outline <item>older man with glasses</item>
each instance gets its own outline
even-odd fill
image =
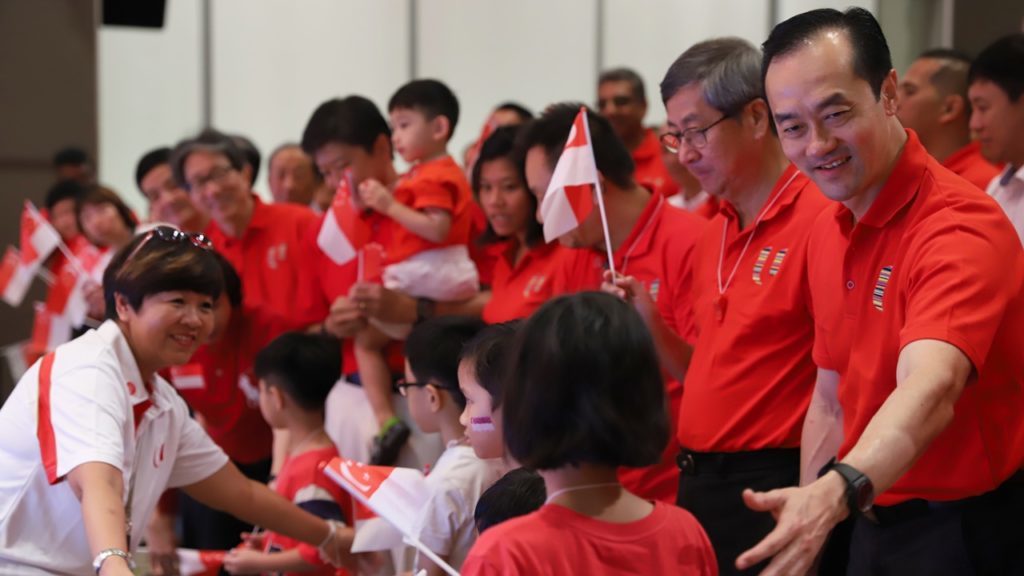
[[[176,180],[189,191],[194,202],[208,212],[212,220],[205,232],[216,248],[237,270],[242,280],[245,306],[262,306],[281,316],[293,317],[299,312],[296,298],[302,266],[301,261],[303,237],[316,219],[312,211],[302,206],[286,204],[265,204],[253,193],[245,157],[230,137],[213,130],[206,130],[195,138],[182,141],[173,152],[171,163]]]
[[[784,157],[763,96],[759,50],[740,38],[719,38],[696,44],[681,55],[668,70],[660,86],[670,128],[660,140],[699,181],[704,190],[721,201],[721,207],[699,239],[694,252],[693,303],[698,335],[686,371],[675,375],[684,384],[676,438],[682,449],[678,459],[681,473],[677,504],[691,511],[704,526],[715,549],[722,574],[736,574],[736,556],[773,529],[773,517],[748,510],[741,499],[742,489],[753,486],[780,487],[796,485],[801,477],[801,433],[815,381],[815,367],[811,356],[814,328],[805,282],[805,257],[809,227],[827,203],[815,186]]]

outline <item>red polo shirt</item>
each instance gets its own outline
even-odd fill
[[[691,286],[692,282],[694,247],[708,220],[671,206],[662,195],[652,194],[649,202],[628,237],[614,253],[616,271],[634,277],[646,287],[657,304],[662,317],[668,327],[692,344],[696,335],[693,319]],[[554,271],[553,295],[600,289],[607,259],[604,252],[591,249],[566,249]],[[629,490],[644,497],[674,503],[678,489],[679,470],[675,462],[677,449],[671,440],[666,446],[659,464],[650,467],[620,469],[619,478]],[[682,389],[677,381],[665,379],[671,423],[677,422]]]
[[[416,210],[431,208],[445,210],[451,214],[451,227],[445,242],[433,243],[413,233],[395,222],[390,245],[385,245],[389,264],[403,261],[415,254],[432,249],[469,243],[475,215],[471,189],[462,170],[449,155],[439,159],[417,164],[407,173],[400,178],[394,191],[395,200]]]
[[[291,204],[266,204],[254,195],[254,208],[250,222],[240,238],[228,237],[212,219],[205,233],[219,252],[234,266],[242,281],[245,305],[252,307],[263,307],[280,316],[289,317],[296,312],[294,295],[302,281],[301,275],[300,254],[304,237],[310,227],[314,225],[317,217],[307,207]]]
[[[974,371],[956,405],[953,420],[895,485],[876,499],[879,505],[891,505],[908,499],[955,500],[991,491],[1024,464],[1024,359],[1020,347],[1024,337],[1024,257],[1014,229],[999,206],[983,192],[965,182],[930,157],[914,133],[908,130],[909,138],[890,177],[864,217],[855,224],[850,212],[839,203],[824,210],[811,231],[808,266],[810,290],[815,312],[814,360],[820,367],[840,373],[838,394],[843,411],[844,441],[839,453],[842,457],[857,443],[866,426],[896,387],[897,361],[903,347],[916,340],[933,339],[953,344],[971,360]]]
[[[693,289],[695,316],[699,334],[685,381],[677,434],[680,445],[699,452],[730,452],[799,447],[803,421],[817,374],[811,355],[814,331],[806,280],[806,252],[810,227],[828,203],[813,183],[792,165],[784,171],[767,198],[776,199],[755,229],[752,222],[740,231],[737,214],[730,203],[722,202],[720,212],[712,219],[696,246]],[[735,266],[736,272],[726,290],[721,315],[717,305],[719,265],[724,284]],[[722,256],[723,232],[725,236],[725,250]]]
[[[972,142],[948,157],[941,164],[970,182],[982,190],[986,190],[991,181],[1001,173],[1001,169],[990,163],[982,156],[979,143]]]
[[[514,241],[508,241],[493,245],[490,251],[496,255],[491,293],[491,297],[484,309],[482,316],[484,321],[490,324],[505,322],[526,317],[530,315],[552,296],[553,285],[552,276],[559,259],[564,250],[557,242],[537,245],[529,249],[518,263],[512,263],[518,246]]]
[[[641,143],[632,153],[635,166],[634,179],[642,185],[667,198],[679,192],[678,186],[672,178],[664,164],[662,156],[662,147],[657,133],[652,129],[646,129],[644,138]]]

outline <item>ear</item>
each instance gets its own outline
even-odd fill
[[[428,407],[432,413],[439,413],[444,406],[445,399],[440,389],[432,384],[428,384],[424,389],[427,395]]]
[[[898,80],[895,69],[891,69],[884,79],[880,91],[880,99],[888,116],[895,116],[898,108],[898,98],[897,94]]]
[[[447,141],[451,134],[450,128],[451,127],[449,119],[445,116],[440,114],[431,120],[431,134],[434,139],[440,141]]]
[[[266,388],[271,407],[277,412],[283,411],[287,402],[280,389],[276,386],[267,385]]]
[[[750,119],[753,125],[755,138],[759,139],[770,133],[770,110],[766,101],[761,98],[757,98],[747,104],[747,109],[746,113]]]
[[[115,293],[114,296],[115,304],[118,320],[123,321],[127,321],[130,315],[134,315],[135,311],[131,306],[126,297],[120,293]]]
[[[966,100],[960,95],[956,94],[952,94],[945,97],[942,106],[942,110],[938,118],[939,123],[944,124],[952,122],[965,115],[966,109]]]
[[[252,167],[248,164],[244,164],[240,172],[244,179],[246,183],[250,182],[252,179]]]
[[[390,138],[386,134],[382,133],[375,138],[372,149],[373,151],[373,156],[378,157],[386,157],[390,162],[392,155],[392,146]]]

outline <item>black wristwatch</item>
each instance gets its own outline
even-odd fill
[[[821,469],[818,475],[819,478],[830,471],[834,470],[842,477],[846,484],[846,491],[847,503],[851,514],[862,514],[867,512],[871,509],[875,497],[873,484],[869,478],[863,473],[850,465],[838,462],[834,457]]]
[[[435,315],[436,301],[423,297],[417,298],[416,317],[416,324],[419,324],[426,320],[433,318]]]

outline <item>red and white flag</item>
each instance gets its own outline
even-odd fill
[[[404,535],[411,540],[416,540],[413,530],[414,524],[429,495],[424,475],[417,470],[408,468],[373,466],[346,459],[334,458],[324,468],[325,474],[352,495],[357,505],[355,509],[355,536],[351,552],[386,550],[402,545]]]
[[[43,217],[32,203],[26,200],[21,219],[20,242],[21,257],[23,265],[34,272],[62,242],[60,235],[54,227]]]
[[[66,317],[58,314],[51,313],[44,302],[34,302],[34,309],[35,314],[31,338],[26,347],[26,359],[29,366],[40,357],[53,350],[58,346],[70,340],[72,333],[72,326]]]
[[[0,291],[3,301],[13,307],[17,307],[22,303],[33,280],[33,271],[22,264],[20,253],[15,247],[8,246],[0,266]]]
[[[177,551],[179,573],[183,576],[217,576],[224,562],[226,551],[218,550],[201,550],[178,548]]]
[[[355,258],[359,250],[369,241],[369,228],[361,219],[357,210],[352,203],[352,196],[355,185],[350,171],[346,171],[339,184],[330,208],[326,213],[317,237],[317,245],[335,264],[342,265]]]
[[[599,185],[597,170],[592,147],[587,119],[587,109],[583,107],[576,117],[561,155],[554,170],[548,187],[540,207],[542,217],[545,240],[550,242],[578,227],[594,208],[594,196]]]
[[[466,178],[471,180],[474,167],[479,157],[482,146],[498,127],[496,115],[492,112],[483,126],[480,134],[477,139],[470,147],[465,156],[465,170]]]
[[[51,287],[47,300],[48,309],[51,313],[66,317],[72,326],[83,326],[88,313],[88,305],[85,295],[86,284],[91,281],[88,275],[78,273],[74,267],[69,265],[63,267]]]

